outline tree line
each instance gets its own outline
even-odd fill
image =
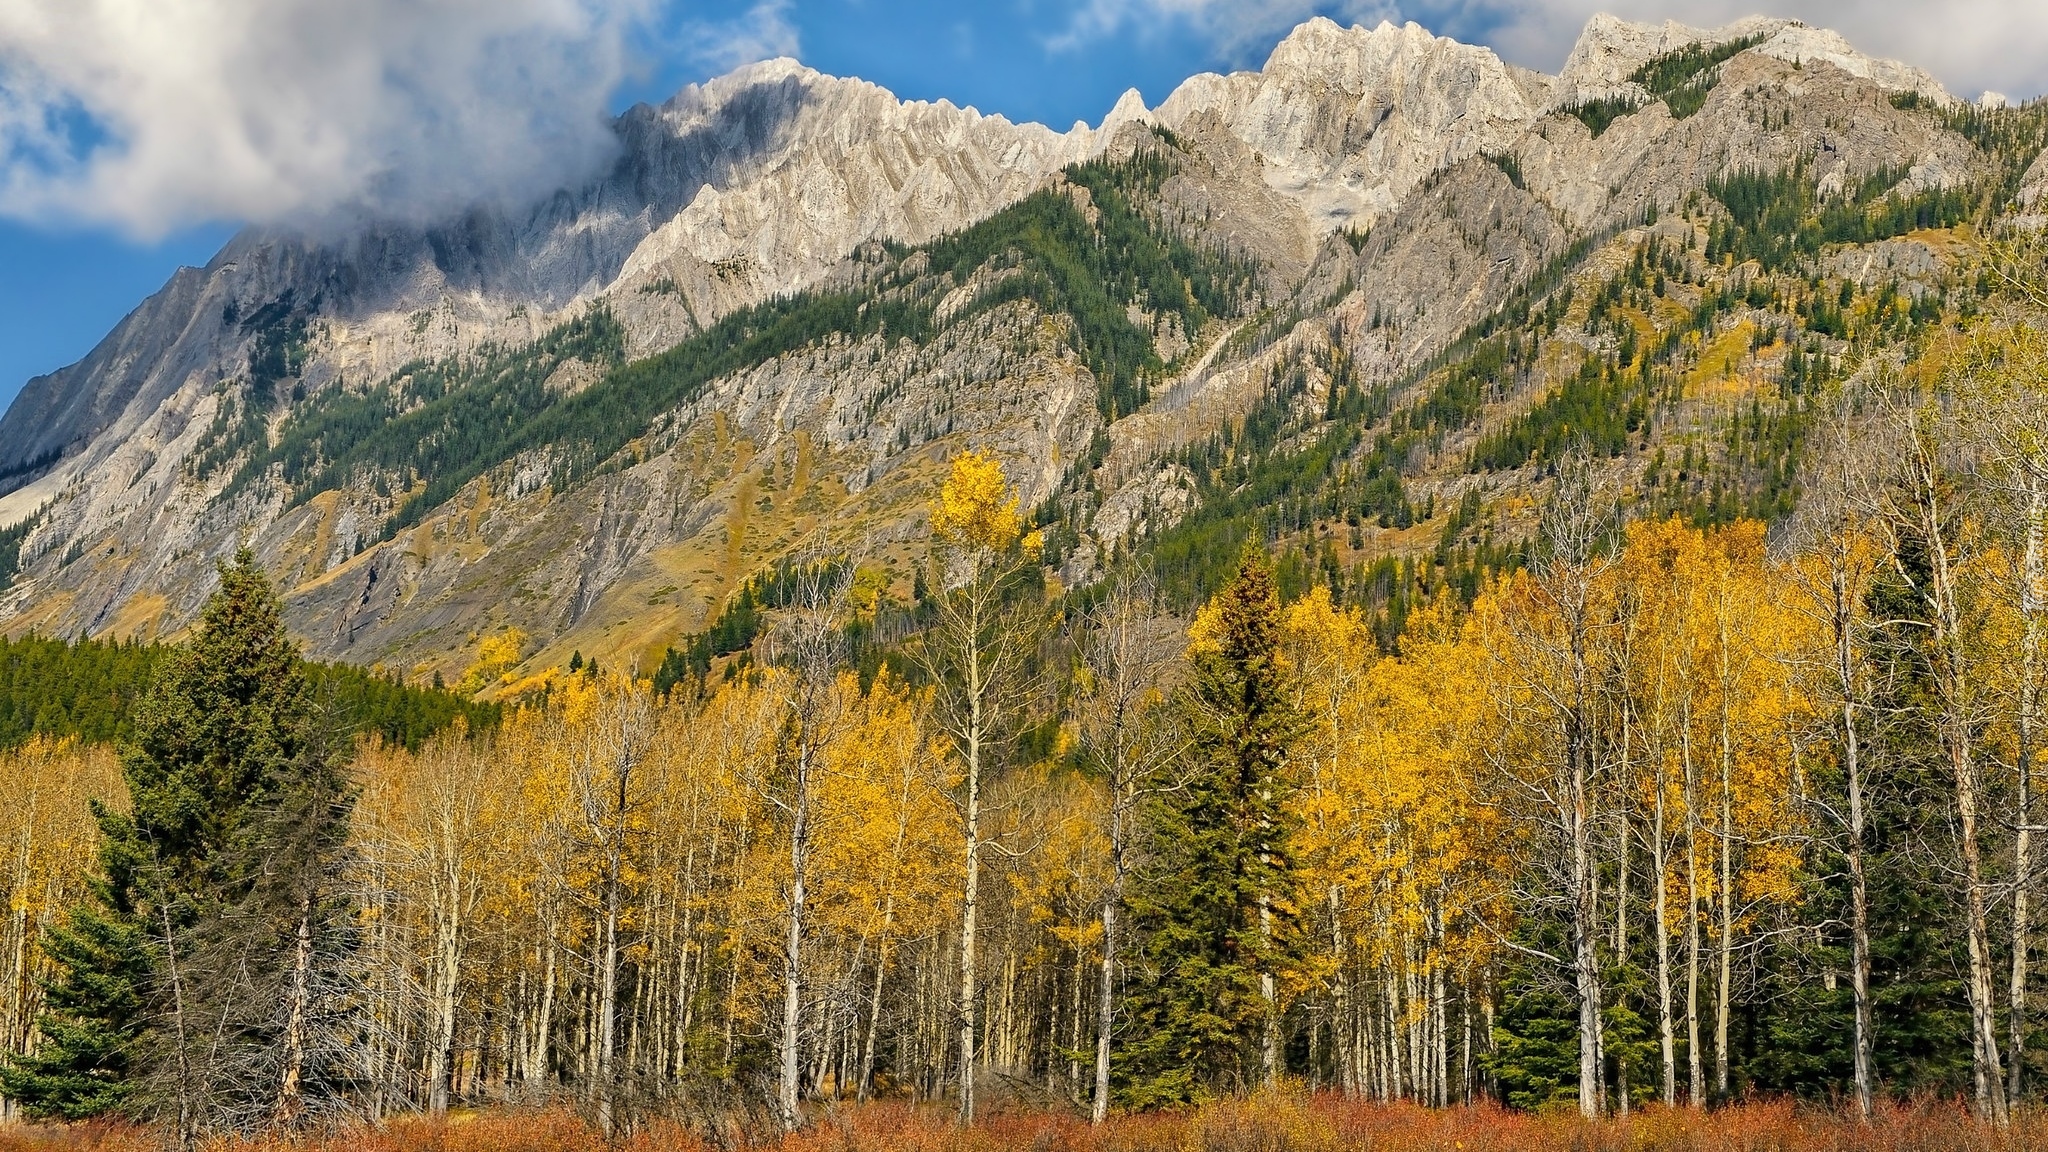
[[[31,635],[15,638],[0,636],[0,747],[16,747],[38,736],[57,742],[70,737],[87,744],[109,744],[132,739],[137,707],[170,649],[168,645],[133,641],[60,640]],[[321,721],[341,740],[374,733],[386,741],[413,747],[459,718],[474,728],[495,724],[499,705],[465,698],[430,680],[409,683],[398,674],[351,665],[308,662],[305,669]]]

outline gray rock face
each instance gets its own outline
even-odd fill
[[[1344,227],[1366,228],[1393,211],[1424,178],[1455,160],[1510,144],[1538,114],[1549,92],[1544,78],[1519,73],[1488,50],[1433,36],[1415,24],[1346,29],[1319,17],[1300,27],[1277,47],[1262,72],[1197,76],[1184,83],[1158,109],[1158,120],[1172,129],[1211,117],[1262,157],[1267,184],[1297,204],[1322,232]]]
[[[755,65],[619,119],[617,160],[600,176],[533,205],[484,207],[430,229],[334,220],[316,232],[249,232],[201,269],[182,270],[79,364],[32,382],[0,422],[0,524],[43,511],[22,552],[24,579],[0,596],[0,629],[149,636],[181,628],[210,589],[212,559],[252,540],[285,587],[294,625],[318,654],[454,671],[477,634],[513,624],[555,646],[642,656],[690,626],[739,580],[824,523],[900,560],[913,550],[921,504],[946,452],[965,444],[997,450],[1031,502],[1054,495],[1077,460],[1107,442],[1094,529],[1064,564],[1074,580],[1133,531],[1187,514],[1193,482],[1162,455],[1242,416],[1289,357],[1344,361],[1370,382],[1402,379],[1576,243],[1670,212],[1729,169],[1806,167],[1825,190],[1883,171],[1906,172],[1905,191],[1976,177],[1984,160],[1936,117],[1894,107],[1887,90],[1951,99],[1922,71],[1857,55],[1837,36],[1788,21],[1753,19],[1713,31],[1595,18],[1558,77],[1541,76],[1412,25],[1362,29],[1311,20],[1278,46],[1262,71],[1191,78],[1155,110],[1128,94],[1097,129],[1049,130],[942,104],[903,103],[873,84],[825,77],[786,60]],[[946,330],[925,350],[837,337],[714,382],[655,426],[609,474],[557,493],[544,451],[483,478],[394,540],[378,536],[398,497],[379,482],[295,502],[281,481],[233,488],[188,466],[232,407],[256,345],[295,323],[305,352],[291,385],[310,394],[382,380],[402,365],[527,341],[598,303],[623,323],[631,356],[666,348],[734,309],[810,284],[859,284],[888,240],[916,243],[971,224],[1061,178],[1065,165],[1146,145],[1153,125],[1170,131],[1193,158],[1160,188],[1158,209],[1209,243],[1258,260],[1262,296],[1293,328],[1263,335],[1257,317],[1195,333],[1157,329],[1162,356],[1179,364],[1148,405],[1103,428],[1092,377],[1063,340],[1062,319],[1013,304]],[[1565,110],[1576,99],[1633,90],[1631,74],[1662,52],[1754,36],[1762,43],[1728,61],[1704,106],[1684,121],[1652,102],[1593,134]],[[553,373],[546,387],[566,394],[590,386],[595,372],[577,361]],[[2029,204],[2048,188],[2047,159],[2023,183]],[[963,303],[989,285],[979,281],[949,289]]]
[[[2018,194],[2019,203],[2030,209],[2041,209],[2044,196],[2048,196],[2048,151],[2044,151],[2030,166],[2023,176]]]
[[[327,372],[382,373],[414,357],[451,354],[488,340],[531,339],[540,319],[607,291],[666,280],[673,314],[629,317],[649,346],[665,344],[732,308],[808,284],[869,238],[919,241],[978,220],[1029,192],[1054,171],[1091,153],[1098,135],[1083,128],[1064,134],[940,104],[903,103],[872,83],[826,77],[787,60],[755,65],[682,93],[661,107],[636,106],[617,122],[620,156],[600,179],[520,209],[488,207],[428,230],[334,219],[312,233],[251,232],[237,237],[204,269],[182,270],[81,363],[30,382],[0,424],[0,472],[18,486],[60,453],[88,467],[95,442],[129,437],[177,391],[239,376],[250,333],[224,317],[230,308],[247,317],[272,304],[327,322],[330,339],[315,351],[315,377]]]

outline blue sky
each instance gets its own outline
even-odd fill
[[[1743,0],[778,0],[266,0],[187,0],[155,10],[180,13],[150,26],[69,0],[10,0],[0,7],[0,404],[28,378],[78,359],[180,264],[203,264],[240,224],[315,212],[372,164],[384,165],[374,184],[433,212],[481,165],[507,189],[549,182],[549,166],[591,144],[601,117],[761,55],[790,53],[826,73],[863,76],[908,99],[940,99],[1058,127],[1099,119],[1127,87],[1156,103],[1190,73],[1257,65],[1286,28],[1317,12],[1349,22],[1410,17],[1441,33],[1490,44],[1512,61],[1554,71],[1586,16],[1598,8],[1713,26],[1763,5]],[[1787,0],[1767,7],[1842,30],[1865,49],[1922,63],[1960,94],[1994,86],[2022,98],[2048,89],[2048,7],[2037,0]]]

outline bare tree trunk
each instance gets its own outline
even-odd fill
[[[445,1116],[449,1105],[451,1066],[457,1011],[458,983],[460,968],[460,932],[453,904],[459,898],[452,887],[442,895],[452,906],[441,909],[437,918],[434,960],[432,1048],[429,1055],[429,1114],[435,1117]]]
[[[2044,492],[2044,478],[2030,467],[2025,477],[2025,530],[2019,591],[2023,620],[2020,698],[2017,721],[2016,788],[2017,830],[2014,849],[2012,956],[2009,996],[2008,1052],[2011,1102],[2022,1099],[2026,1044],[2026,1012],[2031,923],[2031,891],[2033,880],[2031,789],[2032,754],[2039,723],[2040,635],[2044,588],[2048,580],[2043,571],[2042,544],[2043,520],[2048,511],[2048,492]]]
[[[1686,1002],[1689,1085],[1688,1103],[1694,1107],[1703,1106],[1706,1093],[1705,1076],[1700,1039],[1699,992],[1701,951],[1699,831],[1696,779],[1691,749],[1689,708],[1682,711],[1681,721],[1685,725],[1681,735],[1686,823],[1688,881]]]
[[[1942,736],[1953,775],[1966,900],[1969,997],[1972,1017],[1976,1098],[1980,1113],[2002,1127],[2009,1120],[1997,1038],[1987,914],[1987,886],[1983,878],[1979,827],[1981,786],[1974,751],[1969,677],[1953,545],[1941,496],[1942,488],[1937,465],[1925,429],[1915,425],[1913,466],[1918,510],[1930,568],[1925,593],[1933,627],[1934,659],[1942,706]]]
[[[870,1004],[869,1021],[863,1044],[857,1099],[864,1103],[871,1095],[877,1054],[877,1044],[888,960],[887,936],[879,942],[876,972]]]
[[[1719,805],[1720,827],[1719,944],[1717,950],[1715,1077],[1715,1099],[1726,1103],[1730,1092],[1729,1035],[1732,1004],[1732,957],[1734,946],[1734,867],[1735,841],[1732,822],[1733,738],[1729,696],[1733,689],[1728,659],[1730,640],[1727,625],[1728,604],[1719,605],[1720,716],[1721,772]]]
[[[1344,943],[1340,887],[1331,884],[1327,893],[1327,905],[1331,923],[1331,947],[1335,970],[1333,974],[1333,1004],[1331,1019],[1332,1038],[1337,1050],[1340,1090],[1347,1097],[1358,1096],[1360,1089],[1357,1048],[1350,1035],[1353,1012],[1349,959]]]
[[[1097,1007],[1097,1028],[1091,1122],[1099,1125],[1107,1119],[1110,1085],[1111,1042],[1114,1024],[1114,979],[1117,943],[1117,899],[1114,893],[1119,881],[1113,881],[1111,895],[1105,897],[1101,911],[1103,936]],[[1112,856],[1119,859],[1122,834],[1120,814],[1112,814]]]
[[[543,933],[541,965],[542,969],[540,998],[534,1013],[533,1029],[527,1063],[528,1089],[538,1089],[547,1076],[551,1059],[552,1026],[557,978],[557,951],[552,920],[548,920]]]
[[[798,750],[791,842],[791,883],[784,946],[784,994],[780,1056],[779,1117],[785,1131],[795,1131],[799,1118],[799,1047],[801,1028],[802,978],[802,951],[809,842],[809,818],[808,785],[810,750],[807,743]]]
[[[1874,1020],[1870,984],[1871,960],[1868,924],[1868,899],[1864,857],[1865,821],[1861,762],[1853,698],[1845,695],[1842,706],[1843,743],[1850,821],[1848,863],[1851,884],[1852,990],[1854,1001],[1854,1073],[1859,1115],[1868,1119],[1874,1106]],[[1854,682],[1847,629],[1843,630],[1837,646],[1849,684]]]
[[[1566,797],[1573,888],[1573,925],[1576,991],[1579,1002],[1579,1085],[1581,1114],[1591,1119],[1600,1116],[1600,1032],[1602,1021],[1602,1000],[1597,941],[1598,936],[1591,785],[1591,753],[1589,667],[1583,634],[1573,636],[1574,715],[1568,718],[1567,748],[1569,781]],[[1575,630],[1585,628],[1584,620],[1575,622]]]
[[[1982,876],[1981,851],[1978,841],[1978,787],[1973,759],[1964,740],[1965,734],[1951,733],[1951,760],[1956,779],[1957,803],[1967,897],[1969,980],[1974,1039],[1976,1088],[1980,1111],[2002,1127],[2009,1121],[1995,1025],[1985,883]]]
[[[621,908],[621,890],[620,865],[614,861],[608,863],[605,886],[601,965],[599,974],[596,1066],[595,1073],[599,1129],[608,1137],[615,1132],[615,1099],[616,1091],[614,1058],[619,947],[618,930]]]
[[[168,901],[159,899],[159,910],[163,925],[166,965],[172,1002],[173,1038],[177,1048],[177,1130],[181,1148],[191,1149],[196,1136],[194,1109],[197,1088],[190,1065],[190,1041],[184,994],[184,980],[178,953],[176,934],[171,920]]]
[[[1614,943],[1614,961],[1617,966],[1630,966],[1629,909],[1632,837],[1633,833],[1630,812],[1632,777],[1631,772],[1632,760],[1633,714],[1625,695],[1621,710],[1621,735],[1619,745],[1619,775],[1617,792],[1623,798],[1618,805],[1619,827],[1616,844],[1616,898]],[[1631,1112],[1627,1059],[1617,1054],[1615,1061],[1617,1088],[1617,1110],[1625,1118]]]
[[[293,962],[288,984],[288,1008],[283,1040],[284,1047],[281,1078],[273,1115],[273,1123],[278,1127],[287,1129],[296,1125],[303,1114],[303,1078],[306,1058],[312,957],[311,919],[312,909],[310,896],[301,896]]]
[[[1666,1107],[1675,1106],[1677,1082],[1670,923],[1668,888],[1667,787],[1662,753],[1656,757],[1655,794],[1652,817],[1652,860],[1654,875],[1654,928],[1656,940],[1659,1011],[1658,1017],[1662,1081],[1661,1097]]]
[[[968,742],[966,791],[964,812],[965,864],[960,946],[959,1121],[964,1125],[973,1123],[975,1108],[974,1087],[977,1020],[977,923],[979,894],[980,832],[981,705],[978,693],[972,705],[973,729]]]

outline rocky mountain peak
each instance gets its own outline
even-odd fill
[[[1296,202],[1320,231],[1367,227],[1390,212],[1429,174],[1464,156],[1505,146],[1538,111],[1538,102],[1514,70],[1489,49],[1433,35],[1415,23],[1346,28],[1319,16],[1283,39],[1261,72],[1197,76],[1184,83],[1157,110],[1161,123],[1177,128],[1210,120],[1248,145],[1265,161],[1267,183]]]
[[[1133,123],[1150,124],[1156,122],[1153,113],[1147,106],[1140,92],[1134,88],[1125,91],[1105,118],[1096,134],[1098,138],[1106,140],[1114,136],[1115,132],[1124,125]]]
[[[1933,76],[1920,68],[1897,61],[1869,56],[1857,50],[1837,31],[1812,27],[1796,22],[1787,22],[1756,49],[1762,54],[1796,64],[1827,63],[1845,72],[1895,92],[1915,92],[1942,105],[1954,103],[1955,99]]]
[[[1670,19],[1661,23],[1628,21],[1605,12],[1594,15],[1585,26],[1558,75],[1566,92],[1619,89],[1630,82],[1631,75],[1652,59],[1696,44],[1715,45],[1746,37],[1772,34],[1792,21],[1753,16],[1719,29],[1700,29]]]
[[[1696,28],[1670,19],[1661,23],[1628,21],[1608,13],[1598,13],[1587,22],[1559,74],[1559,98],[1562,103],[1629,89],[1633,74],[1650,60],[1694,46],[1712,47],[1740,40],[1757,40],[1757,52],[1791,63],[1825,62],[1849,74],[1894,91],[1913,91],[1944,105],[1954,99],[1931,75],[1916,67],[1863,54],[1836,31],[1815,28],[1793,19],[1753,15],[1715,29]]]

